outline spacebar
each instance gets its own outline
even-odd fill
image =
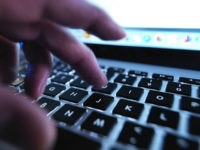
[[[98,142],[87,138],[81,135],[74,133],[71,131],[63,129],[59,127],[58,128],[58,135],[57,140],[55,145],[54,150],[58,150],[75,149],[85,149],[89,150],[92,149],[90,150],[100,149],[101,144]]]

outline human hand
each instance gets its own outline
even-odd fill
[[[105,14],[102,10],[90,4],[87,1],[81,0],[15,0],[14,2],[10,0],[0,0],[1,3],[0,8],[0,34],[12,40],[25,42],[25,46],[24,50],[30,63],[29,75],[26,81],[26,85],[28,85],[27,93],[35,98],[43,91],[46,79],[51,66],[49,62],[50,52],[57,56],[65,62],[69,63],[85,80],[97,87],[102,87],[108,82],[100,70],[93,53],[89,48],[77,41],[70,33],[63,29],[63,26],[78,28],[81,28],[98,36],[103,39],[109,39],[113,40],[122,38],[124,34],[120,27],[113,22],[109,16]]]
[[[14,42],[23,41],[25,45],[23,49],[29,63],[29,67],[25,83],[26,93],[35,99],[43,92],[47,78],[48,78],[51,67],[51,61],[50,52],[65,62],[70,64],[85,80],[97,87],[103,87],[107,82],[99,67],[94,55],[90,49],[83,44],[78,42],[68,31],[63,29],[63,27],[68,27],[81,28],[100,37],[101,38],[107,40],[115,40],[124,37],[124,33],[119,26],[114,23],[108,15],[100,9],[83,0],[17,0],[13,1],[9,0],[0,0],[0,26],[1,44],[3,45],[7,43],[7,59],[3,59],[1,63],[6,69],[0,74],[0,78],[3,83],[6,83],[14,77],[16,63],[14,58],[10,59],[12,57],[16,55],[16,48]],[[22,101],[21,103],[20,110],[27,113],[24,129],[25,127],[29,133],[29,129],[27,125],[30,121],[35,126],[31,126],[34,133],[30,132],[30,135],[20,135],[25,139],[30,142],[29,149],[43,149],[49,146],[55,135],[54,129],[51,123],[47,119],[43,119],[45,115],[38,108],[31,104]],[[18,110],[17,106],[18,101],[13,99],[23,99],[19,96],[14,96],[6,89],[1,85],[0,90],[3,94],[0,99],[4,107],[5,96],[9,104],[13,102],[13,110]],[[43,146],[40,147],[37,140],[32,139],[36,134],[37,132],[42,137],[39,142],[43,142]],[[32,120],[28,119],[31,113],[36,117]],[[16,111],[20,120],[24,117],[20,115],[20,111]],[[0,124],[7,126],[7,121]],[[47,126],[48,130],[43,130],[44,126]],[[14,114],[11,110],[10,114]]]

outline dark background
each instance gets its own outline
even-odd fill
[[[110,45],[105,46],[93,44],[88,44],[88,45],[94,52],[97,57],[104,58],[109,58],[114,60],[131,61],[140,63],[158,65],[163,66],[167,66],[181,68],[185,68],[195,70],[200,70],[200,50],[199,52],[192,50],[179,50],[155,48],[134,47],[116,46],[108,46]]]

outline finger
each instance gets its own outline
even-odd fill
[[[113,21],[104,11],[97,7],[84,0],[52,0],[48,3],[47,7],[46,16],[50,19],[57,22],[67,26],[75,27],[79,27],[84,29],[98,36],[103,39],[108,39],[112,40],[119,39],[125,36],[125,34],[121,28],[115,23]]]
[[[27,73],[25,81],[25,87],[26,93],[30,96],[34,98],[36,98],[42,94],[44,90],[46,83],[46,81],[49,76],[51,69],[51,57],[49,52],[44,48],[35,43],[24,43],[23,49],[26,57],[29,62],[28,72]]]
[[[16,43],[12,42],[9,40],[1,36],[0,37],[0,71],[0,82],[8,84],[6,83],[8,83],[12,81],[16,78],[17,73],[18,57],[18,51],[19,47]]]
[[[0,27],[0,34],[7,38],[12,40],[13,41],[32,41],[36,39],[40,32],[40,23],[35,23],[23,24],[17,23],[19,24],[15,23],[2,23]]]
[[[5,88],[1,86],[0,87],[0,138],[9,143],[16,145],[16,146],[24,149],[37,150],[44,150],[51,147],[54,141],[56,134],[53,122],[45,116],[45,114],[39,107],[32,103],[26,99],[19,95],[13,95],[12,92]]]
[[[40,38],[40,42],[45,46],[49,48],[51,52],[61,59],[65,62],[70,64],[87,82],[99,88],[104,87],[107,82],[107,80],[105,76],[100,69],[95,57],[92,51],[87,47],[76,40],[72,35],[65,31],[65,33],[59,26],[49,22],[44,23],[44,29],[42,33]]]

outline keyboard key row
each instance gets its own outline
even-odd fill
[[[117,141],[124,144],[128,144],[135,147],[136,148],[145,149],[149,149],[153,141],[153,137],[155,136],[155,131],[151,128],[140,125],[135,123],[127,122],[126,122],[118,138],[117,137]],[[58,130],[58,139],[56,143],[56,148],[61,149],[66,146],[66,144],[70,147],[76,149],[80,149],[78,148],[83,147],[87,149],[100,149],[101,147],[101,143],[92,139],[87,137],[59,127]],[[164,136],[163,144],[161,149],[166,150],[178,149],[180,150],[184,149],[185,150],[198,150],[199,147],[197,142],[187,138],[175,135],[170,133],[166,133]],[[109,131],[109,127],[106,128],[106,125],[108,125],[108,122],[105,123],[107,120],[100,118],[99,119],[97,114],[94,118],[91,118],[88,123],[86,127],[86,131],[88,128],[93,130],[91,131],[97,131],[103,133],[101,132],[105,127],[107,130],[102,132],[105,134],[108,129]],[[94,126],[96,127],[94,128],[90,128]],[[73,144],[75,140],[76,144]],[[85,130],[84,126],[83,127]]]
[[[118,141],[124,143],[133,145],[137,147],[144,148],[148,148],[151,142],[154,132],[151,127],[146,127],[132,123],[126,122],[118,138]],[[81,125],[81,129],[86,130],[102,135],[107,136],[111,131],[117,122],[116,118],[100,113],[96,112],[92,112],[84,121]],[[164,127],[168,127],[176,130],[178,126],[180,116],[178,112],[171,111],[167,109],[164,109],[156,107],[151,107],[149,115],[146,122]],[[86,113],[86,109],[75,106],[69,105],[70,104],[65,104],[52,115],[53,118],[59,122],[63,122],[69,125],[73,125]],[[139,119],[144,108],[144,105],[137,102],[125,100],[121,99],[118,103],[113,110],[113,114],[119,115],[136,119]],[[198,129],[200,125],[200,118],[196,116],[190,116],[189,121],[188,132],[199,137],[200,133]],[[38,102],[41,108],[48,109],[46,110],[51,111],[60,105],[61,102],[42,97]],[[174,144],[173,147],[181,146],[179,142],[177,143],[176,139],[180,141],[180,138],[176,137],[169,138],[167,134],[165,144],[168,144],[169,141],[173,139]],[[196,143],[187,139],[182,139],[189,144],[189,148],[191,146],[196,149]]]
[[[183,77],[180,77],[179,80],[179,82],[191,84],[198,85],[200,85],[200,79],[196,79]]]
[[[174,102],[174,96],[173,94],[150,90],[146,98],[145,102],[148,103],[171,108]],[[129,99],[132,100],[139,101],[144,91],[142,88],[138,88],[130,86],[127,86],[123,85],[116,94],[116,96]],[[60,99],[68,101],[75,103],[79,103],[81,101],[88,95],[87,91],[75,88],[69,88],[68,90],[62,93],[59,97]],[[89,97],[85,104],[91,107],[98,109],[104,110],[109,106],[107,105],[112,103],[112,101],[111,100],[109,101],[108,99],[114,99],[113,97],[103,95],[103,94],[95,94],[91,96],[94,100],[92,101],[88,99],[92,99],[90,98]],[[188,111],[194,113],[200,113],[200,100],[194,98],[182,96],[180,100],[180,105],[179,109],[186,111]],[[45,88],[44,94],[49,96],[54,97],[60,93],[65,90],[65,86],[60,85],[52,83]],[[108,85],[102,89],[98,89],[92,88],[92,90],[98,92],[107,94],[111,94],[116,88],[118,84],[112,83],[108,83]],[[98,99],[93,97],[96,95],[98,95]],[[110,97],[105,99],[104,101],[105,97]],[[99,105],[95,106],[95,103]],[[102,106],[100,106],[101,103]]]
[[[163,81],[158,79],[160,78],[158,77],[162,78],[161,77],[165,78],[163,80],[164,80],[171,81],[172,77],[170,76],[158,74],[154,74],[153,78],[141,78],[141,79],[138,84],[138,87],[140,87],[157,90],[159,91],[161,89]],[[70,75],[63,74],[59,74],[50,80],[53,82],[55,82],[61,84],[66,84],[67,82],[71,82],[70,85],[73,86],[81,88],[86,89],[89,87],[89,84],[81,79],[80,77],[76,79],[73,82],[72,79],[74,79],[74,76]],[[189,96],[191,96],[191,92],[192,88],[191,85],[187,84],[184,84],[176,82],[168,82],[166,88],[166,92],[184,95]],[[137,78],[137,77],[122,74],[118,74],[118,75],[114,80],[115,83],[120,83],[126,85],[130,85],[130,86],[134,84]],[[111,94],[114,89],[115,89],[116,85],[112,84],[113,85],[108,85],[108,89],[110,86],[114,86],[110,88],[108,92],[107,89],[104,92],[107,94]],[[106,74],[110,78],[114,75],[112,74],[110,75],[108,71]],[[112,72],[114,71],[109,71]],[[101,92],[103,92],[102,90]]]
[[[166,81],[170,81],[173,82],[174,80],[174,76],[170,75],[155,73],[153,73],[152,76],[152,78]],[[179,82],[184,83],[196,85],[200,85],[200,79],[189,78],[185,77],[180,77],[179,80]],[[128,75],[132,75],[137,76],[147,77],[148,75],[148,73],[143,71],[135,70],[129,70],[128,73]],[[124,73],[125,71],[125,69],[121,68],[114,67],[110,67],[106,70],[108,70],[108,72],[120,73]]]
[[[177,129],[179,124],[180,114],[177,112],[166,109],[156,107],[152,106],[150,110],[149,115],[147,119],[147,123],[154,124],[159,126],[171,128],[175,130]],[[95,132],[99,134],[107,135],[112,128],[115,124],[116,122],[116,118],[102,114],[103,113],[92,112],[88,118],[86,119],[81,127],[84,129]],[[60,122],[63,122],[69,125],[73,125],[86,113],[86,109],[71,105],[67,104],[65,104],[59,109],[54,113],[52,117],[56,120]],[[144,104],[142,104],[137,102],[125,100],[121,99],[117,104],[111,113],[135,119],[139,119],[144,109]],[[86,106],[92,107],[103,110],[105,109],[105,106],[109,106],[110,101],[108,100],[113,101],[113,99],[103,99],[98,100],[100,95],[96,94],[98,95],[93,95],[83,104]],[[48,98],[42,97],[43,98],[39,99],[37,103],[39,104],[41,108],[45,109],[49,112],[60,106],[60,102]],[[198,136],[200,135],[199,129],[200,123],[200,117],[199,117],[192,115],[189,117],[188,132],[191,134]],[[99,101],[94,100],[96,99]]]

